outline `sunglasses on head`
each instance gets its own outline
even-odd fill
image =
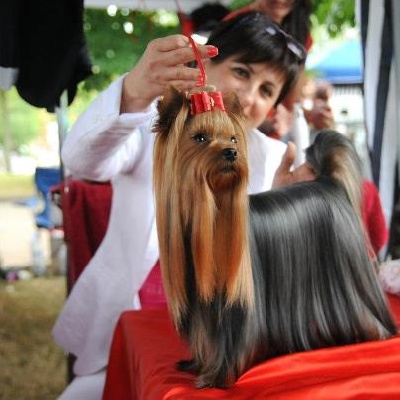
[[[277,24],[272,21],[268,21],[269,18],[258,12],[250,12],[236,17],[237,21],[236,23],[232,22],[232,25],[228,26],[227,25],[227,29],[237,29],[246,24],[257,21],[259,18],[263,18],[265,22],[265,33],[270,36],[276,36],[281,38],[285,41],[287,49],[296,57],[298,61],[302,63],[305,61],[307,53],[304,47],[295,39],[290,35],[280,28]]]
[[[271,36],[278,35],[280,35],[285,39],[287,48],[297,57],[299,61],[304,62],[306,58],[307,53],[303,46],[298,42],[290,35],[285,32],[284,30],[275,28],[275,27],[270,26],[265,28],[266,32]]]

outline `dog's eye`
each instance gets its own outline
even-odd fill
[[[234,136],[232,136],[230,140],[232,140],[230,141],[236,144],[238,141],[236,137]]]
[[[194,135],[192,139],[197,142],[202,143],[204,143],[208,141],[208,137],[205,134],[199,133],[195,135]]]

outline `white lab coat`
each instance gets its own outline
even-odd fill
[[[154,102],[145,112],[119,115],[122,81],[122,76],[100,95],[76,122],[68,134],[62,149],[62,156],[65,166],[75,177],[96,180],[111,180],[113,189],[112,205],[107,232],[98,250],[75,284],[53,328],[53,335],[56,342],[67,351],[73,353],[77,358],[74,368],[75,375],[85,375],[96,373],[106,367],[114,328],[121,312],[128,309],[140,308],[137,293],[159,257],[152,188],[152,156],[154,135],[150,130],[157,114]],[[249,193],[256,193],[270,189],[275,171],[279,164],[286,147],[283,143],[267,137],[258,130],[248,134],[249,163],[250,171]]]

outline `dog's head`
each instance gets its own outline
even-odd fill
[[[180,186],[187,184],[194,185],[207,183],[210,189],[215,193],[228,189],[241,184],[246,186],[248,173],[247,166],[247,153],[246,138],[242,122],[242,110],[237,96],[233,93],[224,98],[225,112],[217,108],[207,111],[193,114],[190,96],[180,92],[170,85],[158,104],[159,118],[154,130],[159,134],[158,143],[168,144],[165,149],[165,157],[162,162],[174,163],[174,170],[179,177]]]
[[[193,269],[196,297],[204,301],[210,301],[216,293],[224,293],[230,301],[244,301],[238,297],[251,296],[251,290],[244,289],[252,275],[246,272],[246,278],[238,277],[238,271],[247,255],[246,245],[247,217],[247,182],[248,174],[246,137],[242,121],[243,114],[237,95],[233,93],[227,96],[215,107],[210,97],[216,92],[207,92],[204,88],[197,96],[205,96],[205,103],[194,110],[193,98],[169,85],[158,105],[159,117],[154,128],[156,135],[154,150],[154,181],[156,200],[156,212],[160,251],[160,257],[167,296],[176,320],[187,305],[187,292],[188,258]]]

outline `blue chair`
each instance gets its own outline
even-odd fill
[[[57,185],[61,182],[61,169],[57,167],[37,167],[35,171],[34,180],[37,191],[43,202],[44,205],[43,210],[35,214],[35,223],[38,228],[44,228],[50,230],[58,226],[60,222],[53,221],[51,209],[55,206],[52,201],[51,195],[50,188]]]

